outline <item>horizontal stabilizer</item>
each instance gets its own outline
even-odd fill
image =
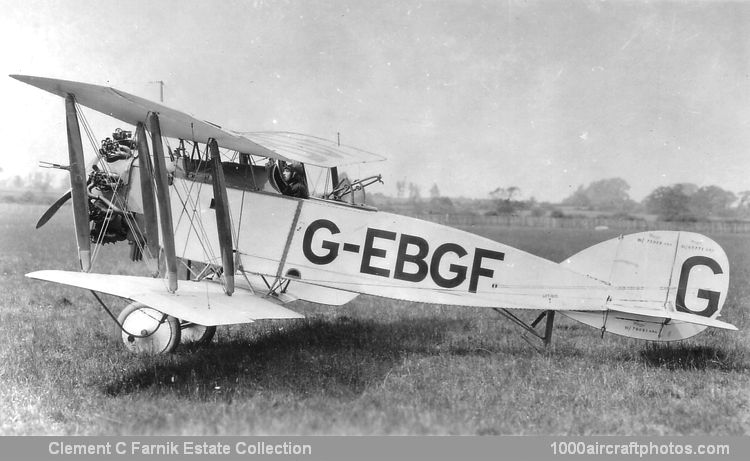
[[[731,324],[716,319],[684,312],[670,311],[663,309],[645,309],[641,307],[633,307],[613,305],[609,315],[617,314],[619,312],[663,319],[666,324],[676,321],[736,331],[738,328]]]
[[[26,273],[27,277],[78,287],[133,300],[144,304],[177,318],[206,326],[248,323],[261,319],[280,319],[303,318],[304,316],[277,304],[273,298],[264,298],[254,294],[247,290],[238,290],[231,296],[225,295],[221,284],[209,281],[193,282],[182,280],[176,293],[168,293],[165,280],[145,277],[48,270]]]

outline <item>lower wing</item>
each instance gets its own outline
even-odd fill
[[[48,281],[95,291],[137,301],[179,319],[208,326],[248,323],[261,319],[281,319],[304,318],[303,315],[281,306],[281,301],[270,295],[265,297],[246,289],[239,289],[231,296],[226,296],[220,283],[209,281],[194,282],[182,280],[176,293],[168,293],[164,280],[147,277],[116,275],[49,270],[26,273],[29,278]]]

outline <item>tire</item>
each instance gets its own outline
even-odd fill
[[[153,355],[173,352],[180,342],[181,330],[178,319],[164,314],[155,309],[138,302],[134,302],[125,307],[118,317],[118,321],[121,326],[120,334],[126,349],[137,354]]]
[[[187,322],[183,322],[181,325],[181,342],[184,344],[194,344],[202,346],[211,343],[216,331],[216,326],[208,326]]]

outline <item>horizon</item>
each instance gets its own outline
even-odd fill
[[[63,192],[70,188],[68,174],[58,169],[40,167],[44,172],[31,172],[24,176],[18,174],[10,176],[3,176],[0,168],[0,192],[23,191],[29,191],[35,188],[33,174],[43,174],[48,178],[53,177],[51,181],[47,183],[48,187],[41,193],[48,194]],[[572,198],[573,194],[554,200],[539,200],[534,197],[522,197],[514,198],[512,202],[527,202],[532,200],[539,204],[546,204],[557,206],[584,209],[589,207],[563,204],[565,200]],[[408,202],[412,199],[406,195],[400,197],[393,191],[380,191],[376,182],[373,188],[369,189],[368,196],[379,195],[387,199]],[[441,192],[437,197],[465,201],[484,201],[491,202],[504,199],[491,197],[488,193],[486,197],[473,197],[460,195],[456,196],[445,195]],[[429,191],[423,195],[420,188],[420,195],[418,199],[426,203],[433,198]],[[637,204],[641,206],[648,195],[640,199],[634,199],[628,192],[628,198]],[[699,188],[695,183],[677,183],[670,185],[656,187],[672,187],[678,185],[687,185]],[[22,183],[21,187],[12,186],[17,177]],[[728,191],[735,194],[737,201],[741,200],[740,194],[734,191]],[[708,187],[721,187],[714,185],[708,185]],[[588,187],[590,183],[582,186]],[[687,193],[688,197],[693,194]]]
[[[75,0],[69,2],[0,0],[7,14],[0,18],[0,34],[10,46],[1,71],[8,74],[32,74],[108,85],[159,101],[159,81],[165,81],[165,104],[238,131],[295,131],[335,140],[339,132],[343,143],[389,157],[386,162],[355,167],[352,176],[384,175],[383,193],[395,195],[395,183],[404,179],[418,184],[425,196],[434,183],[448,197],[487,198],[496,187],[519,187],[525,199],[560,201],[596,180],[620,177],[630,185],[630,197],[638,202],[657,187],[681,183],[717,186],[736,193],[749,189],[745,173],[750,170],[750,35],[750,4],[730,2],[641,3],[448,1],[423,4],[414,1],[351,5],[347,2],[204,2],[130,2],[125,10],[120,2]],[[1,116],[7,143],[0,178],[33,173],[39,160],[67,164],[62,100],[7,77],[0,79],[0,91],[8,109]],[[108,137],[118,123],[87,111],[98,138]]]

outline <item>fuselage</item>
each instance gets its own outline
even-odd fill
[[[223,164],[228,185],[227,195],[232,225],[233,248],[241,261],[241,270],[269,277],[283,277],[322,287],[411,301],[465,306],[576,309],[601,309],[608,295],[605,285],[554,263],[492,240],[453,228],[409,217],[387,213],[341,201],[315,198],[303,199],[284,196],[274,186],[274,170],[249,165]],[[191,168],[188,162],[176,159],[170,193],[171,208],[177,257],[221,266],[213,191],[210,182],[210,171]]]

